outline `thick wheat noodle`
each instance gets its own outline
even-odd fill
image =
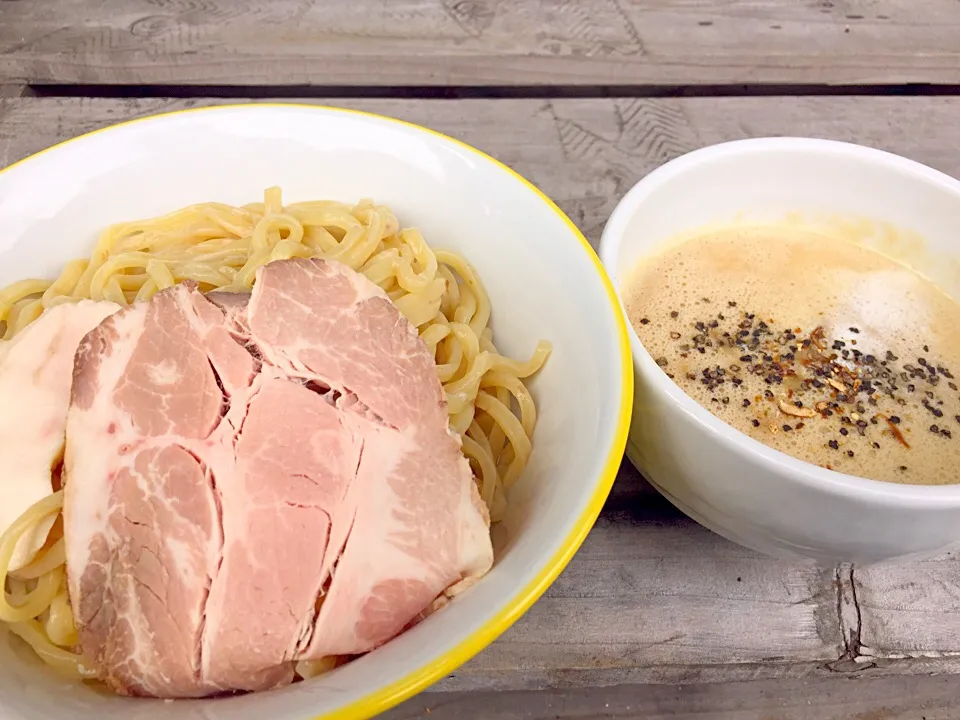
[[[69,600],[66,592],[61,592],[54,597],[49,608],[43,627],[51,643],[56,646],[65,647],[75,646],[78,642],[78,637]]]
[[[434,354],[438,375],[446,395],[451,428],[461,436],[463,451],[473,469],[481,495],[495,522],[501,518],[506,506],[505,488],[515,481],[529,458],[537,411],[523,381],[541,367],[550,353],[550,344],[540,341],[529,360],[517,361],[500,355],[493,341],[489,296],[472,266],[461,255],[445,250],[431,250],[418,230],[402,229],[390,209],[365,200],[354,206],[327,200],[283,205],[279,188],[268,188],[262,202],[236,207],[219,203],[197,204],[157,218],[114,225],[101,234],[89,259],[69,261],[55,280],[21,280],[0,291],[0,323],[5,324],[3,339],[11,339],[49,307],[86,298],[111,300],[122,305],[149,299],[154,293],[187,279],[198,282],[202,290],[249,291],[259,268],[272,260],[316,256],[337,260],[364,274],[384,290]],[[63,538],[54,539],[25,567],[8,578],[6,570],[17,539],[32,526],[62,509],[62,489],[28,509],[1,537],[0,566],[7,591],[0,600],[0,618],[47,663],[78,678],[88,678],[95,674],[72,649],[78,639],[65,587]],[[304,677],[332,667],[337,660],[325,660],[297,666]]]
[[[492,450],[499,463],[502,454],[506,445],[507,439],[503,430],[491,416],[488,422],[490,434],[489,438]],[[509,402],[509,392],[504,387],[497,387],[492,389],[495,396],[501,403],[506,404]]]
[[[508,405],[502,402],[495,397],[484,392],[479,392],[475,400],[477,409],[487,412],[502,429],[513,450],[514,456],[501,479],[503,486],[509,488],[515,482],[527,461],[531,451],[531,443],[521,424]]]
[[[0,537],[0,577],[3,581],[4,592],[0,594],[0,620],[9,623],[20,622],[35,618],[47,609],[59,590],[63,576],[63,565],[58,565],[37,578],[35,588],[17,598],[17,605],[11,604],[6,592],[9,564],[19,540],[29,530],[52,515],[59,513],[62,508],[63,491],[59,490],[36,503],[9,526]]]
[[[476,462],[479,469],[480,491],[482,499],[492,511],[498,482],[498,476],[495,461],[488,438],[476,420],[473,420],[463,438],[463,450],[465,454]]]
[[[501,371],[490,371],[481,378],[481,388],[504,388],[515,398],[519,411],[521,425],[527,437],[531,437],[536,424],[536,407],[532,395],[517,375]]]
[[[65,541],[61,536],[48,549],[44,550],[29,564],[10,574],[20,580],[33,580],[51,571],[55,568],[64,564],[65,560]]]
[[[450,333],[448,333],[438,347],[436,352],[438,361],[437,370],[440,381],[445,384],[450,382],[455,377],[463,362],[463,350],[460,344],[456,342],[456,338],[450,338]],[[449,325],[447,329],[449,332]]]
[[[52,642],[46,628],[38,620],[29,620],[11,624],[10,628],[12,632],[28,643],[42,660],[65,675],[81,679],[95,678],[97,674],[95,670],[85,665],[81,656]]]

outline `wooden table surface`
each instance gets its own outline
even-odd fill
[[[632,183],[672,157],[709,143],[761,135],[805,135],[860,142],[897,152],[960,177],[960,2],[953,0],[240,0],[0,0],[0,167],[69,137],[119,121],[182,107],[273,98],[367,109],[424,124],[473,144],[511,165],[551,195],[595,243],[612,208]],[[724,720],[933,719],[960,717],[960,564],[952,557],[892,567],[828,567],[766,558],[715,536],[676,512],[625,463],[607,506],[583,548],[546,595],[490,649],[424,693],[386,715],[391,718],[720,718]]]

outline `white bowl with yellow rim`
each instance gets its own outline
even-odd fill
[[[379,649],[326,674],[279,690],[234,697],[172,703],[120,697],[58,676],[7,630],[0,631],[0,690],[4,718],[73,718],[80,720],[155,718],[243,720],[370,717],[418,692],[474,655],[512,624],[554,580],[586,536],[602,506],[619,467],[631,411],[633,378],[628,337],[615,293],[592,249],[566,216],[534,186],[492,158],[456,140],[404,122],[352,111],[296,105],[247,105],[184,111],[117,125],[53,147],[0,172],[0,286],[28,277],[54,278],[67,260],[89,255],[99,233],[113,223],[158,215],[199,202],[215,201],[239,205],[262,199],[265,186],[280,185],[288,202],[321,198],[353,202],[369,197],[392,208],[403,227],[417,226],[431,246],[459,251],[475,267],[490,296],[494,338],[503,354],[525,358],[542,338],[553,344],[552,356],[530,385],[540,411],[529,463],[509,493],[504,519],[493,528],[496,559],[491,573],[449,605]]]

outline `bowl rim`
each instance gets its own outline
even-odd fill
[[[823,468],[769,447],[720,420],[683,391],[655,362],[628,320],[628,329],[633,357],[638,368],[675,407],[692,417],[698,427],[731,452],[748,456],[765,470],[822,492],[918,509],[960,505],[960,483],[947,485],[910,485],[870,479]],[[652,192],[704,163],[772,152],[785,153],[821,154],[856,162],[870,163],[890,169],[915,182],[937,187],[952,193],[960,205],[960,180],[921,163],[890,152],[854,143],[810,137],[778,136],[727,141],[697,149],[666,162],[639,180],[618,203],[604,227],[599,246],[599,255],[614,284],[618,284],[617,262],[626,229],[639,207]],[[626,308],[618,289],[617,295],[622,311],[626,317]]]
[[[575,554],[592,528],[609,494],[623,458],[633,407],[633,363],[628,325],[621,311],[619,297],[596,252],[576,225],[543,191],[512,168],[488,154],[460,140],[435,130],[401,119],[356,109],[298,102],[251,102],[186,108],[153,114],[113,124],[61,141],[0,169],[0,175],[40,157],[99,135],[138,124],[162,124],[186,115],[296,110],[350,116],[419,133],[469,153],[503,171],[531,192],[557,216],[575,240],[600,281],[614,321],[618,351],[620,390],[616,422],[603,464],[591,495],[557,550],[543,565],[532,580],[512,595],[488,621],[455,646],[391,683],[376,689],[352,702],[328,712],[313,716],[313,720],[364,720],[384,712],[422,691],[472,658],[510,628],[536,601],[560,574]]]

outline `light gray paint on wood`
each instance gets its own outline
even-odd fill
[[[453,693],[425,693],[382,717],[391,720],[551,720],[562,718],[622,720],[956,720],[958,704],[957,679],[953,677],[848,678],[833,676],[813,679],[790,679],[672,685],[621,685],[613,687],[571,688],[537,691]]]
[[[411,86],[482,85],[680,85],[763,83],[960,83],[960,5],[952,0],[846,0],[834,2],[811,0],[704,0],[696,3],[671,0],[299,0],[104,0],[96,3],[62,0],[55,2],[0,2],[0,82],[56,83]]]
[[[466,141],[506,162],[537,184],[565,210],[594,243],[618,200],[643,175],[670,159],[695,148],[722,141],[768,135],[804,135],[859,142],[900,153],[960,177],[960,99],[951,97],[894,98],[890,97],[781,97],[773,98],[610,99],[554,100],[349,100],[311,101],[377,112],[422,124]],[[70,137],[124,120],[216,102],[208,100],[130,99],[27,99],[0,101],[0,164],[4,164]]]
[[[868,657],[888,660],[906,657],[953,658],[960,656],[960,563],[954,553],[933,560],[905,565],[889,565],[858,568],[855,574],[858,596],[864,619],[861,635],[862,653]]]

